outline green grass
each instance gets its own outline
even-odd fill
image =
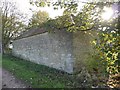
[[[47,67],[42,65],[37,65],[39,64],[32,63],[28,61],[24,60],[11,56],[7,55],[3,55],[3,59],[2,62],[3,68],[4,68],[8,70],[14,74],[17,78],[21,79],[31,86],[31,87],[36,88],[66,88],[75,87],[74,84],[75,84],[73,79],[73,75],[70,75],[61,71]]]
[[[96,84],[100,85],[104,84],[102,81],[102,84],[100,80],[100,82],[95,82],[94,79],[95,81],[94,77],[91,77],[92,82],[88,80],[87,82],[83,83],[83,80],[80,78],[85,78],[85,76],[83,76],[77,77],[77,73],[75,76],[75,74],[71,75],[61,71],[51,68],[50,68],[46,66],[33,63],[29,61],[17,58],[13,56],[7,55],[3,55],[2,58],[3,56],[2,60],[2,64],[3,68],[4,68],[13,73],[17,78],[22,80],[26,82],[26,84],[30,85],[33,88],[76,88],[87,87],[91,87],[91,85],[96,85]]]

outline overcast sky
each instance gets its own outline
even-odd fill
[[[62,9],[56,10],[54,10],[53,7],[50,7],[38,8],[35,6],[30,5],[29,0],[7,0],[5,1],[15,2],[17,7],[20,11],[21,13],[26,14],[27,18],[26,19],[32,18],[31,17],[33,13],[34,12],[31,12],[33,11],[36,12],[34,11],[43,10],[49,13],[49,16],[52,18],[54,18],[59,15],[62,15],[63,11],[63,9],[61,10]],[[85,4],[81,3],[80,2],[81,2],[85,1],[83,2],[88,1],[94,1],[92,0],[77,0],[79,1],[79,9]],[[30,9],[31,7],[32,11],[31,10]],[[6,0],[2,0],[4,1]]]
[[[59,15],[62,15],[63,11],[63,9],[55,10],[54,11],[53,7],[50,7],[38,8],[35,6],[30,5],[29,0],[7,0],[13,2],[14,2],[18,5],[16,5],[18,9],[19,9],[21,13],[27,14],[28,19],[29,18],[32,16],[32,12],[33,10],[34,12],[39,10],[43,10],[49,13],[49,16],[52,18],[54,18]],[[80,7],[84,4],[80,4],[79,8],[82,8]],[[79,0],[82,1],[87,1],[85,0]],[[31,12],[30,7],[32,10]],[[2,0],[4,1],[6,0]]]
[[[32,16],[32,12],[33,10],[34,12],[39,10],[43,10],[47,12],[48,12],[50,17],[53,18],[58,15],[62,15],[63,10],[55,10],[51,7],[38,8],[38,7],[30,5],[29,0],[10,0],[8,1],[16,2],[17,6],[17,7],[20,11],[20,12],[28,15],[28,18]],[[32,10],[31,12],[30,7]]]

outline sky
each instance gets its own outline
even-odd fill
[[[30,16],[32,15],[32,11],[38,11],[40,8],[37,8],[36,6],[32,6],[32,5],[30,5],[29,0],[7,0],[7,1],[16,2],[18,9],[23,13],[25,14],[28,14]],[[49,15],[51,18],[54,18],[55,16],[57,16],[57,15],[62,15],[63,12],[63,9],[61,10],[59,9],[59,10],[54,10],[53,7],[45,7],[45,8],[41,8],[41,10],[44,10],[47,11],[49,13]],[[82,1],[85,2],[85,1],[94,1],[94,0],[77,0],[82,2]],[[81,3],[79,4],[80,5],[79,8],[81,8],[82,5],[81,5]],[[103,1],[103,0],[96,0],[96,1]],[[112,1],[118,1],[118,0],[112,0]],[[32,11],[29,9],[32,8]],[[111,0],[108,0],[108,1],[111,1]],[[2,0],[5,1],[5,0]],[[107,1],[107,0],[106,1]]]
[[[26,14],[29,19],[31,17],[33,13],[32,12],[33,11],[34,12],[40,10],[48,12],[50,17],[53,18],[55,18],[57,16],[61,16],[63,13],[64,9],[62,9],[54,10],[53,7],[46,7],[42,8],[42,7],[39,8],[35,6],[30,5],[29,0],[9,0],[7,1],[15,2],[17,7],[20,11],[21,13]],[[79,8],[81,8],[82,4],[80,4]],[[79,0],[82,1],[87,1],[85,0]],[[33,10],[31,12],[30,8]]]
[[[40,10],[45,11],[49,13],[49,15],[51,18],[55,18],[56,16],[58,16],[58,15],[61,16],[63,13],[64,10],[63,9],[55,10],[53,9],[53,7],[44,7],[44,8],[39,8],[35,6],[30,5],[29,0],[6,0],[11,2],[15,2],[17,5],[16,5],[18,9],[20,10],[20,12],[27,15],[27,18],[30,18],[32,16],[33,12]],[[84,3],[80,3],[80,2],[87,2],[87,1],[91,2],[91,1],[104,1],[104,0],[78,0],[79,1],[79,8],[81,8],[84,5]],[[32,11],[30,10],[31,7]],[[110,0],[108,0],[109,2]],[[2,0],[5,1],[5,0]],[[107,1],[107,0],[106,0]],[[114,1],[115,1],[115,0]],[[33,11],[33,12],[32,11]]]
[[[41,8],[43,7],[39,8],[35,6],[30,5],[29,0],[10,0],[8,1],[16,2],[17,6],[17,7],[20,11],[21,12],[28,15],[28,17],[29,19],[32,15],[32,11],[34,12],[40,10],[48,12],[50,17],[53,18],[54,18],[58,15],[62,15],[63,11],[63,9],[59,10],[55,10],[51,7],[47,7]],[[29,9],[31,8],[32,10]]]
[[[11,2],[15,2],[16,3],[16,5],[20,12],[26,15],[26,20],[29,20],[32,17],[33,12],[39,11],[38,10],[42,10],[42,11],[45,11],[49,13],[50,18],[55,18],[56,16],[61,16],[63,13],[64,10],[63,9],[54,10],[53,7],[44,7],[44,8],[40,8],[40,7],[39,8],[35,6],[32,5],[30,5],[29,0],[7,0]],[[81,9],[82,6],[84,5],[84,3],[79,3],[79,7],[78,8]],[[82,1],[85,2],[85,1],[93,1],[93,0],[78,0],[78,1]],[[30,10],[30,8],[32,9]],[[2,0],[5,1],[5,0]],[[34,11],[32,12],[32,11]]]
[[[1,1],[5,2],[6,1],[12,2],[16,3],[16,6],[19,11],[19,13],[23,14],[26,18],[25,20],[27,20],[24,22],[28,23],[30,18],[32,17],[33,13],[39,11],[39,10],[48,12],[50,18],[55,18],[57,16],[61,16],[63,13],[64,9],[62,9],[54,10],[53,7],[46,7],[42,8],[44,7],[39,7],[39,8],[30,4],[29,1],[30,0],[0,0]],[[84,3],[82,3],[78,4],[80,5],[79,7],[80,9],[83,4]],[[80,1],[87,1],[85,0],[77,0]]]

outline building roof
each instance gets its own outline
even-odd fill
[[[33,28],[28,30],[24,32],[23,31],[23,35],[22,33],[19,37],[18,36],[15,40],[24,38],[32,36],[39,34],[41,34],[46,32],[48,31],[44,28]]]

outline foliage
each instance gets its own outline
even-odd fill
[[[96,45],[96,49],[100,50],[99,51],[100,58],[104,61],[107,62],[107,70],[109,73],[110,74],[118,74],[120,71],[120,60],[119,56],[120,50],[120,44],[119,46],[120,42],[120,32],[118,28],[116,27],[117,28],[112,28],[111,30],[111,28],[104,30],[106,31],[101,31],[99,34],[99,38],[100,38],[99,43],[97,39],[95,45]],[[116,24],[118,23],[117,21]]]
[[[21,31],[22,33],[25,29],[25,25],[22,21],[23,18],[24,20],[23,15],[19,14],[17,11],[17,9],[14,3],[7,1],[4,2],[2,2],[2,39],[3,43],[2,41],[3,46],[2,44],[3,50],[4,52],[8,47],[8,43],[9,45],[10,41],[14,39],[21,34]],[[19,19],[20,17],[21,19],[22,20]]]
[[[29,25],[28,23],[28,28],[37,27],[44,25],[42,24],[48,21],[47,20],[49,19],[49,14],[47,12],[43,11],[37,11],[39,12],[34,13],[31,19],[30,20]]]
[[[88,5],[90,4],[86,5],[85,5],[82,10],[81,12],[77,12],[76,13],[76,9],[74,9],[75,11],[75,12],[70,11],[67,7],[63,13],[63,16],[60,16],[53,20],[49,20],[46,24],[46,28],[47,27],[54,29],[68,29],[66,30],[71,32],[82,31],[87,31],[96,29],[98,26],[98,20],[94,16],[97,14],[93,15],[93,17],[92,14],[94,14],[95,10],[94,12],[94,8],[97,6],[93,5]],[[77,5],[74,7],[69,7],[71,8],[76,8]],[[89,10],[87,9],[88,7],[89,9]]]
[[[119,44],[120,37],[119,37],[120,32],[118,20],[120,18],[114,17],[107,21],[103,20],[101,16],[101,15],[104,11],[104,9],[102,9],[106,6],[107,7],[113,7],[111,6],[115,3],[110,2],[102,3],[103,2],[93,3],[89,3],[85,4],[82,10],[81,11],[77,11],[78,4],[76,0],[74,1],[70,0],[66,0],[60,1],[59,0],[56,2],[51,2],[51,4],[55,7],[60,7],[65,9],[63,16],[61,16],[54,20],[49,21],[47,24],[48,27],[51,27],[57,29],[61,29],[66,28],[68,31],[73,32],[80,31],[97,30],[99,38],[97,38],[95,42],[94,40],[93,42],[95,46],[98,51],[98,53],[101,59],[106,63],[107,63],[107,71],[111,74],[119,73],[120,71],[120,67],[119,63],[120,63],[119,55],[120,49],[119,51],[120,42]],[[46,5],[47,5],[48,2],[46,1],[43,6]],[[41,3],[40,1],[39,1],[34,4]],[[41,6],[41,4],[38,5]],[[116,14],[116,9],[115,12]],[[32,3],[34,3],[33,1]]]
[[[120,59],[119,55],[120,51],[120,32],[119,23],[120,15],[119,17],[119,12],[118,10],[114,10],[114,16],[109,20],[108,21],[104,20],[103,21],[101,20],[102,23],[100,24],[101,26],[100,32],[97,34],[99,35],[99,39],[94,40],[97,42],[94,42],[95,46],[95,47],[98,51],[99,52],[98,55],[99,55],[101,60],[106,63],[107,63],[107,71],[110,75],[115,74],[116,74],[120,73]],[[116,4],[119,5],[119,4],[120,3]]]

